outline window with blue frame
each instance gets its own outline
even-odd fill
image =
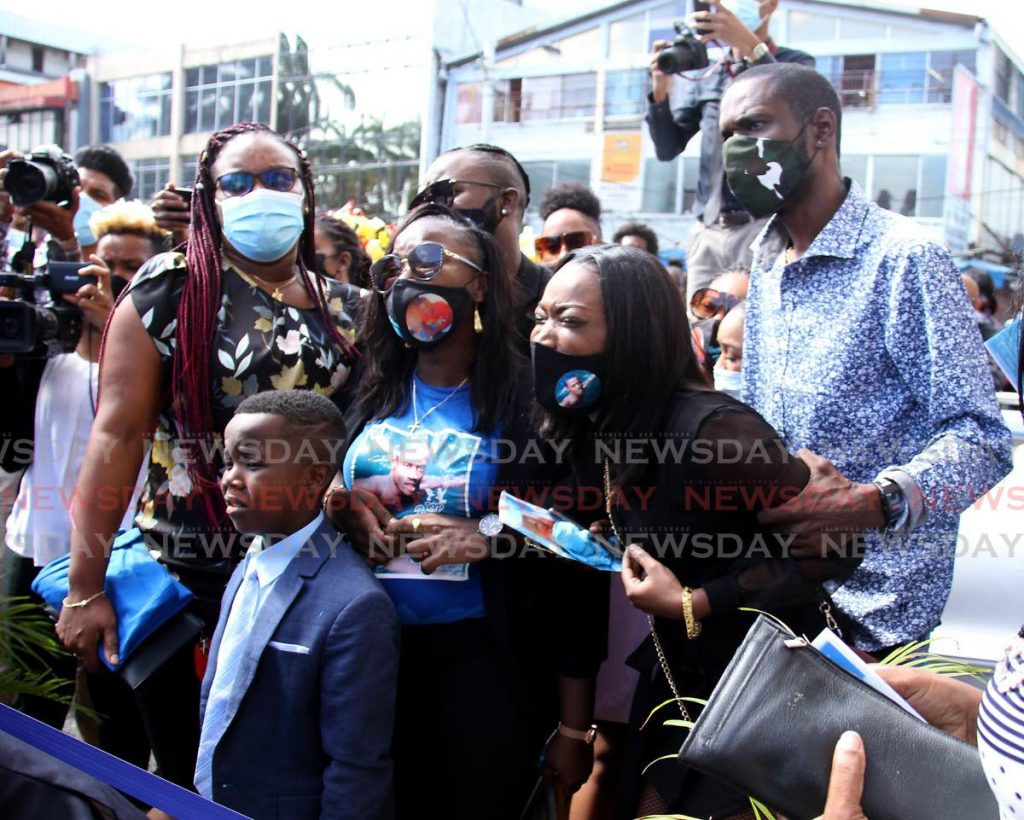
[[[668,4],[651,9],[649,14],[648,47],[657,40],[666,40],[671,41],[677,36],[673,25],[676,21],[685,19],[691,10],[686,0],[677,0]]]
[[[170,72],[116,80],[100,84],[100,140],[105,143],[136,140],[169,135],[171,131],[172,77]]]
[[[884,54],[879,57],[881,66],[878,99],[879,104],[912,104],[925,102],[925,93],[927,62],[927,52],[918,53]]]
[[[976,53],[972,51],[947,51],[943,52],[930,52],[929,57],[929,68],[927,74],[927,102],[932,103],[949,103],[952,99],[953,78],[956,65],[962,65],[973,74],[976,70]]]
[[[605,79],[605,117],[634,115],[638,116],[644,113],[646,102],[648,72],[644,69],[607,71]]]

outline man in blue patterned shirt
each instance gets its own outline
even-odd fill
[[[822,533],[867,529],[867,553],[861,567],[832,598],[855,623],[853,641],[869,653],[926,636],[938,623],[949,594],[960,512],[1010,471],[1010,439],[986,373],[985,356],[960,277],[946,249],[929,239],[917,223],[870,203],[858,186],[842,176],[839,160],[841,109],[835,90],[823,76],[801,65],[755,67],[735,80],[722,101],[723,160],[731,189],[755,217],[775,214],[756,243],[746,319],[743,374],[744,400],[757,409],[812,468],[812,480],[798,499],[761,515],[762,524],[797,534],[797,545],[820,547]]]

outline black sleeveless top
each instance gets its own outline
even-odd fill
[[[702,621],[702,634],[688,641],[683,620],[657,618],[656,627],[680,692],[686,696],[708,697],[757,615],[737,609],[747,605],[773,613],[799,634],[816,635],[826,624],[818,606],[824,594],[821,577],[846,577],[857,562],[816,562],[812,572],[802,569],[799,562],[785,557],[787,536],[767,531],[757,523],[757,512],[797,496],[809,477],[808,467],[789,453],[773,428],[751,408],[719,392],[682,390],[674,394],[658,431],[632,439],[631,448],[603,438],[599,456],[609,457],[613,487],[613,520],[623,540],[643,547],[673,571],[683,585],[706,590],[712,614]],[[741,809],[744,801],[728,788],[666,761],[651,769],[648,777],[674,810],[699,816]],[[642,673],[630,723],[640,725],[654,707],[671,696],[650,637],[628,660]],[[684,737],[680,730],[653,721],[642,734],[632,734],[637,747],[629,754],[635,787],[639,782],[639,769],[659,756],[677,751]],[[679,717],[666,709],[662,719]],[[597,458],[594,466],[601,470],[603,458]]]

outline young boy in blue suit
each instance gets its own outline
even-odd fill
[[[392,766],[389,754],[394,714],[398,653],[398,622],[393,606],[368,567],[320,512],[321,498],[333,478],[345,431],[341,414],[329,400],[308,390],[262,392],[242,401],[225,431],[225,471],[221,483],[228,515],[239,532],[261,535],[262,549],[253,548],[235,571],[225,592],[201,693],[202,732],[195,781],[199,793],[253,818],[342,818],[384,820],[392,816]]]

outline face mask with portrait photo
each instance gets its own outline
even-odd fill
[[[591,411],[600,401],[603,389],[604,355],[576,356],[567,355],[540,344],[532,343],[531,348],[536,399],[541,406],[553,413],[577,413]]]
[[[393,328],[398,336],[411,347],[424,350],[433,348],[445,340],[456,326],[468,316],[471,299],[465,287],[446,287],[399,279],[386,295],[386,310]]]

